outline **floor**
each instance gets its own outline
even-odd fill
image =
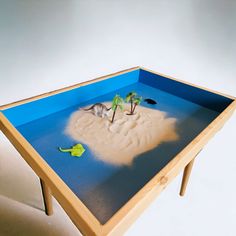
[[[49,217],[45,215],[41,192],[40,183],[38,178],[27,164],[16,151],[12,145],[3,137],[2,133],[0,133],[1,142],[0,143],[0,196],[0,236],[20,236],[26,235],[24,236],[32,235],[36,236],[40,235],[49,236],[62,236],[66,235],[71,236],[76,236],[80,234],[64,211],[55,199],[53,199],[54,214]]]

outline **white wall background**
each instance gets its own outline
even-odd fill
[[[236,0],[185,0],[179,1],[157,0],[136,1],[80,0],[0,0],[0,105],[42,93],[138,65],[194,83],[236,96]],[[236,119],[235,114],[224,128],[208,145],[196,162],[187,195],[180,199],[177,194],[180,182],[180,176],[174,181],[128,231],[126,235],[176,236],[191,235],[236,235],[235,223],[236,215],[236,190],[235,186],[236,172],[236,154],[235,147]],[[0,140],[0,235],[36,235],[78,235],[77,231],[57,204],[57,215],[48,219],[43,213],[18,202],[42,207],[37,179],[2,134]]]
[[[6,103],[79,82],[122,69],[138,65],[142,65],[160,72],[175,76],[180,78],[233,94],[235,94],[236,86],[235,80],[236,32],[236,2],[228,0],[224,1],[217,0],[155,1],[108,1],[51,0],[47,1],[27,0],[0,0],[0,104]]]

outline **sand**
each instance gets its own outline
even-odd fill
[[[155,109],[151,109],[141,106],[137,107],[134,115],[126,115],[130,108],[130,104],[125,104],[123,112],[118,109],[113,123],[110,122],[113,111],[110,111],[108,118],[101,118],[94,115],[89,111],[85,111],[81,109],[73,113],[70,118],[66,128],[66,134],[73,138],[75,140],[83,143],[89,146],[89,147],[95,154],[95,158],[112,165],[131,165],[135,158],[140,154],[149,151],[164,142],[168,142],[177,140],[178,136],[175,130],[176,119],[167,117],[166,113]],[[104,103],[110,108],[111,103]]]

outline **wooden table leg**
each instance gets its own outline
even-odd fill
[[[51,191],[50,190],[43,180],[40,177],[40,181],[42,192],[44,203],[46,216],[47,215],[49,216],[53,214],[53,210],[52,199]]]
[[[180,196],[184,196],[188,182],[191,172],[195,158],[193,160],[192,158],[192,162],[191,160],[188,165],[185,167],[182,179],[181,189],[180,192]]]

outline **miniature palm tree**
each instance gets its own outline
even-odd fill
[[[122,98],[118,95],[117,95],[113,98],[112,102],[112,106],[113,114],[112,118],[111,123],[113,123],[115,117],[116,111],[118,107],[122,110],[123,110],[123,98]]]
[[[130,114],[132,114],[133,106],[133,101],[135,97],[137,94],[134,92],[129,92],[126,96],[125,100],[126,102],[130,102],[131,106],[130,110]]]
[[[142,101],[142,97],[135,97],[133,100],[134,106],[132,111],[131,114],[135,114],[134,113],[136,106],[140,105],[141,101]]]

